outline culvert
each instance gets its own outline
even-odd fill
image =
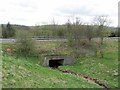
[[[69,65],[73,64],[74,61],[72,57],[68,56],[45,56],[44,60],[42,65],[48,67],[57,67],[63,65]]]
[[[63,65],[64,59],[52,59],[54,60],[49,60],[49,67],[55,68],[59,68],[57,67]]]

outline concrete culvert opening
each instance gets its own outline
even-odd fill
[[[55,68],[59,68],[57,67],[63,65],[64,59],[55,59],[53,60],[49,60],[49,67]]]

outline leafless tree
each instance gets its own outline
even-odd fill
[[[86,26],[85,24],[85,34],[87,38],[89,41],[90,43],[91,41],[91,39],[95,37],[95,33],[93,25],[91,25],[87,24]]]
[[[109,19],[108,20],[108,16],[102,15],[100,16],[98,16],[94,18],[94,22],[96,26],[98,26],[97,32],[97,36],[101,37],[100,38],[100,47],[99,45],[100,49],[100,53],[102,59],[103,57],[103,50],[102,45],[103,47],[103,41],[105,34],[105,28],[111,23]]]
[[[96,16],[94,19],[95,26],[96,24],[98,27],[97,34],[101,39],[101,46],[103,44],[103,40],[104,36],[105,28],[107,26],[111,23],[109,19],[108,20],[108,16],[103,15],[99,16]]]
[[[89,32],[86,31],[88,30],[85,30],[90,28],[92,27],[87,28],[89,27],[86,26],[86,28],[84,24],[79,17],[77,17],[75,21],[76,22],[70,22],[70,20],[68,20],[67,25],[68,30],[69,32],[69,36],[68,41],[69,45],[72,49],[73,51],[74,57],[84,56],[94,52],[93,49],[92,51],[93,45],[92,46],[93,42],[88,42],[88,40],[86,38],[86,34],[88,34],[89,36],[89,40],[90,39],[93,37],[89,35]],[[92,31],[91,34],[92,35]]]

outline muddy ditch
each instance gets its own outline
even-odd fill
[[[63,73],[64,73],[76,76],[82,78],[86,80],[97,84],[102,88],[108,89],[108,85],[105,83],[104,83],[97,79],[93,78],[90,77],[82,74],[79,74],[75,72],[68,70],[62,70],[58,67],[51,67],[51,69],[57,70]]]

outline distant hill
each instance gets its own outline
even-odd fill
[[[40,28],[41,26],[41,28],[48,27],[46,28],[53,27],[55,26],[53,25],[47,25],[35,26],[29,26],[23,25],[11,24],[16,30],[29,30],[34,29],[38,27]],[[117,27],[107,27],[111,30],[116,31],[117,29]],[[65,27],[67,25],[54,25],[57,27]],[[0,25],[0,30],[1,28],[1,23]],[[5,25],[7,24],[2,24]]]
[[[15,24],[11,24],[13,28],[15,28],[17,30],[30,30],[30,26],[20,25]],[[5,26],[8,24],[3,24]],[[1,23],[0,25],[1,27]]]
[[[32,32],[30,33],[35,33],[34,36],[51,36],[49,35],[53,36],[57,36],[62,35],[64,36],[67,31],[67,25],[63,24],[64,25],[54,25],[50,24],[52,25],[48,25],[34,26],[29,26],[23,25],[11,24],[14,29],[17,30],[26,30]],[[108,27],[109,30],[113,32],[112,34],[112,36],[114,32],[114,35],[117,31],[118,30],[117,27]],[[2,33],[1,24],[0,26],[0,33]],[[7,24],[3,24],[4,26]],[[82,26],[87,26],[85,25],[84,25]],[[0,37],[2,36],[1,34]],[[94,27],[96,27],[95,25]]]
[[[30,26],[20,25],[11,25],[17,30],[30,30],[31,29]]]

